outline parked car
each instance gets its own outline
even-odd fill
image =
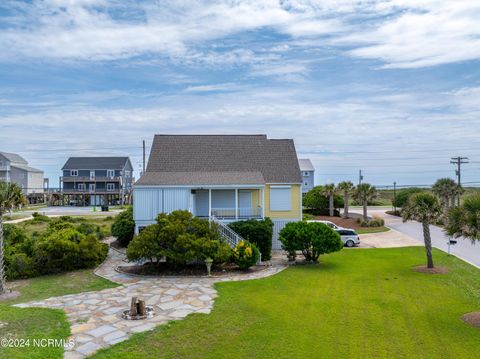
[[[358,234],[352,229],[351,229],[340,228],[335,230],[340,234],[341,239],[344,243],[346,247],[354,247],[354,246],[359,244],[360,243],[360,239]]]
[[[314,222],[323,223],[327,225],[331,228],[335,230],[337,230],[343,228],[336,225],[336,224],[330,221],[322,220],[307,220],[307,222]]]

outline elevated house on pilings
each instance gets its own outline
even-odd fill
[[[129,203],[131,196],[133,180],[133,168],[129,157],[70,157],[62,168],[63,175],[60,179],[60,186],[63,197],[64,204],[81,206],[120,205]]]

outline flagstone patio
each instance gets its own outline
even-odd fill
[[[286,268],[286,262],[282,260],[272,261],[272,265],[261,271],[242,274],[234,274],[217,277],[146,277],[129,275],[117,272],[115,268],[120,265],[128,265],[124,252],[110,247],[108,257],[100,267],[95,270],[95,274],[122,285],[118,287],[94,292],[86,292],[50,298],[44,300],[18,304],[17,307],[40,307],[65,310],[71,326],[71,331],[75,344],[73,348],[67,348],[63,357],[69,359],[86,357],[96,351],[127,339],[133,334],[150,330],[171,320],[180,320],[192,313],[209,313],[217,296],[214,283],[224,281],[234,281],[254,279],[271,276]],[[153,318],[141,320],[126,320],[121,317],[122,310],[128,310],[132,296],[144,299],[147,305],[152,306],[156,314]]]

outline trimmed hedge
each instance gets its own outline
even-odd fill
[[[262,256],[262,260],[270,260],[271,258],[272,245],[273,227],[273,223],[270,218],[266,218],[263,220],[251,220],[239,221],[228,224],[230,228],[241,236],[247,241],[256,245]]]

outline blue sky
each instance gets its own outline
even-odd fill
[[[468,0],[388,0],[348,1],[344,0],[292,1],[157,1],[83,0],[9,1],[0,2],[0,150],[20,153],[34,166],[44,169],[53,186],[57,183],[61,166],[69,156],[96,155],[129,155],[137,169],[140,164],[143,138],[150,144],[154,133],[264,133],[273,138],[294,138],[300,158],[309,156],[317,169],[317,183],[356,180],[360,168],[364,173],[364,180],[376,184],[429,184],[439,177],[454,176],[454,168],[449,162],[451,156],[469,156],[471,163],[464,166],[463,181],[480,182],[480,2]]]

